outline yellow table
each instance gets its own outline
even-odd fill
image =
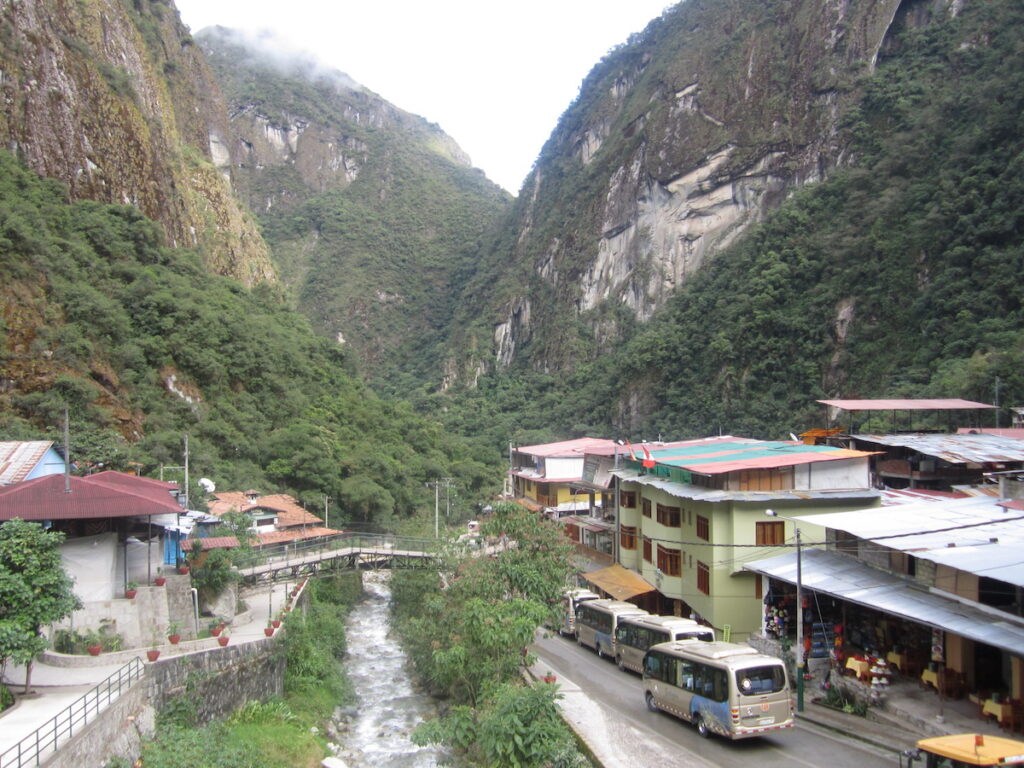
[[[845,668],[854,671],[857,677],[862,680],[868,677],[870,673],[871,662],[867,661],[860,661],[853,657],[849,657],[846,661]]]
[[[938,690],[938,672],[933,670],[925,669],[922,673],[920,679],[922,683],[930,685]]]
[[[906,653],[898,653],[891,651],[886,654],[886,661],[896,667],[900,672],[904,671],[906,664]]]
[[[1001,723],[1011,716],[1011,704],[1004,702],[996,702],[991,699],[986,699],[982,705],[982,715],[992,715]]]

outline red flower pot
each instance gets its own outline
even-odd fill
[[[155,585],[156,586],[161,587],[159,586],[164,586],[166,582],[166,577],[156,577],[154,581]]]
[[[102,645],[95,645],[93,646],[87,646],[88,653],[92,656],[98,656],[102,651]]]
[[[281,624],[281,620],[279,619],[273,619],[271,623],[273,628],[279,628]]]
[[[180,637],[179,633],[174,635],[168,635],[168,639],[171,644],[178,644],[180,641]]]
[[[217,639],[220,646],[226,646],[230,639],[228,636],[219,636]]]
[[[274,627],[270,626],[272,627],[265,627],[264,630],[266,636],[269,637],[273,636],[274,632]]]
[[[158,658],[160,654],[160,650],[147,650],[147,657],[149,662],[155,662]]]
[[[222,630],[220,627],[215,627],[210,630],[212,636],[217,638],[220,634]]]
[[[190,571],[190,570],[189,566],[182,565],[184,566],[178,566],[178,573],[183,575],[187,575]]]
[[[125,590],[125,597],[128,599],[134,599],[137,593],[137,590]]]

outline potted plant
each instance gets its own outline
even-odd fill
[[[219,636],[222,630],[223,626],[219,619],[213,619],[208,626],[209,631],[211,636],[215,637]]]
[[[268,625],[264,628],[265,636],[269,637],[273,636],[275,629],[272,622],[268,622]]]
[[[134,599],[137,593],[138,586],[137,582],[132,580],[127,582],[125,589],[125,597],[128,599]]]
[[[146,651],[148,662],[155,662],[158,658],[160,654],[160,650],[154,648]]]
[[[87,652],[92,656],[97,656],[103,651],[103,643],[99,633],[94,630],[90,630],[84,634]]]
[[[168,639],[171,644],[178,644],[180,640],[180,627],[178,622],[172,621],[169,625],[167,631],[168,635]]]
[[[178,573],[184,575],[189,574],[190,568],[188,564],[183,562],[178,567]]]
[[[279,628],[281,625],[281,620],[280,618],[276,618],[271,621],[271,624],[274,629]]]
[[[157,571],[157,575],[154,581],[156,586],[164,586],[166,582],[166,577],[162,575],[162,568],[158,567]]]
[[[218,644],[222,647],[227,646],[230,639],[228,635],[222,632],[217,638]]]

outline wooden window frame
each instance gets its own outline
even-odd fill
[[[658,503],[656,506],[657,522],[667,527],[679,528],[681,523],[681,511],[679,507],[672,507]]]
[[[696,517],[696,536],[705,541],[710,541],[710,519],[704,516],[699,514]]]
[[[710,595],[710,570],[708,565],[698,560],[696,569],[697,577],[697,587],[699,591],[706,595]]]
[[[620,545],[623,550],[636,550],[637,528],[633,526],[621,526],[620,531]]]
[[[666,547],[659,544],[657,548],[657,567],[661,570],[663,575],[676,577],[681,576],[681,569],[682,555],[680,550]]]
[[[785,523],[782,521],[766,521],[755,523],[755,544],[758,546],[777,546],[785,544]]]

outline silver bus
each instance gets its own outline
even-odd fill
[[[644,655],[651,646],[666,642],[691,639],[710,642],[715,640],[714,630],[691,619],[672,616],[641,615],[621,617],[615,631],[614,658],[620,669],[628,669],[642,674]]]
[[[770,731],[794,727],[794,717],[786,672],[781,659],[759,653],[748,646],[729,643],[684,641],[656,645],[649,649],[644,659],[643,679],[646,704],[651,711],[663,710],[694,724],[702,737],[714,733],[733,739],[762,735]]]
[[[576,637],[579,644],[593,648],[600,657],[614,655],[614,636],[619,617],[634,615],[646,615],[648,612],[631,603],[604,599],[598,599],[580,603],[576,610]]]
[[[563,596],[562,605],[563,609],[561,618],[557,628],[560,635],[575,636],[576,612],[579,604],[586,601],[600,599],[599,595],[587,589],[572,589],[566,591]]]

